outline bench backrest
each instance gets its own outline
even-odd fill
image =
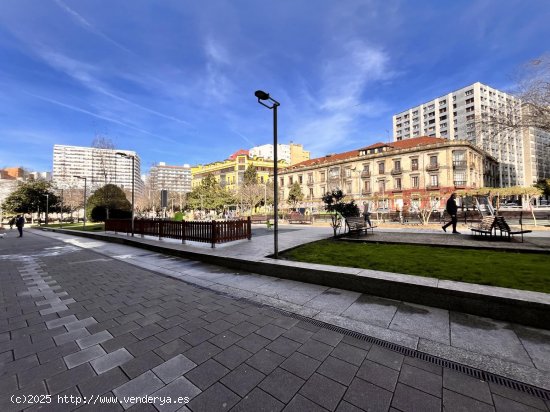
[[[484,216],[480,224],[480,229],[485,230],[492,230],[495,225],[496,219],[494,216]]]
[[[504,231],[510,232],[511,230],[508,224],[502,216],[498,216],[496,219],[496,226],[497,226],[499,230]]]
[[[365,222],[363,217],[345,217],[346,221],[349,227],[354,227],[360,225],[364,225],[365,223]]]

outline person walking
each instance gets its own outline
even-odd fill
[[[8,221],[10,228],[11,231],[13,228],[14,223],[15,225],[15,219],[16,221],[15,217],[11,217],[13,218],[10,218],[9,223]]]
[[[25,221],[24,217],[21,215],[17,215],[16,219],[15,224],[19,232],[19,236],[17,237],[22,237],[23,235],[23,228]]]
[[[456,230],[457,222],[457,217],[458,207],[456,203],[456,193],[452,193],[448,200],[447,199],[446,208],[447,213],[451,216],[451,221],[442,226],[442,229],[446,232],[447,227],[448,227],[452,225],[453,230],[452,234],[461,234]]]
[[[369,205],[367,201],[363,202],[363,215],[365,223],[368,223],[369,227],[372,227],[372,224],[370,218],[370,217]]]

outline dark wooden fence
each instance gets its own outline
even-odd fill
[[[182,243],[190,241],[209,243],[214,247],[218,243],[223,243],[243,239],[251,239],[251,220],[250,217],[246,220],[216,221],[177,221],[138,219],[134,220],[134,235],[158,236],[160,238],[182,239]],[[108,219],[105,223],[105,231],[122,232],[129,234],[131,233],[131,220],[125,219]]]

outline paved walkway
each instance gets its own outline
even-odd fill
[[[238,296],[253,294],[256,301],[287,309],[300,306],[319,319],[346,318],[351,326],[363,325],[365,333],[385,331],[402,343],[431,341],[449,347],[456,342],[464,355],[474,354],[482,362],[493,358],[493,364],[523,365],[530,379],[548,369],[548,333],[478,318],[389,301],[343,291],[231,271],[201,263],[167,257],[133,248],[57,234],[38,235],[27,232],[22,240],[8,237],[0,246],[2,301],[0,340],[0,410],[23,409],[31,404],[14,405],[9,399],[9,394],[64,394],[78,396],[113,396],[157,395],[156,409],[177,410],[183,405],[160,405],[160,396],[190,396],[189,410],[228,410],[235,406],[241,410],[301,410],[388,410],[390,405],[399,410],[457,410],[461,407],[470,410],[548,410],[548,402],[429,363],[277,312],[212,292],[217,290]],[[440,336],[424,323],[427,318],[436,326],[440,317],[447,318],[447,337]],[[482,345],[488,355],[480,356],[478,333],[488,331],[490,340]],[[211,289],[203,289],[166,277],[159,277],[159,272]],[[291,238],[306,238],[304,231],[288,232]],[[122,410],[111,403],[105,410]],[[507,360],[491,357],[502,352]],[[310,237],[319,236],[309,229]]]

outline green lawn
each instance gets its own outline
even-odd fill
[[[480,284],[550,293],[550,255],[494,251],[461,249],[412,245],[398,245],[367,243],[354,243],[330,240],[324,240],[304,245],[280,255],[285,259],[298,261],[369,269]]]
[[[62,224],[52,224],[39,226],[42,228],[60,228],[73,230],[90,231],[104,231],[104,223],[91,223],[93,224],[88,223],[84,227],[82,223],[66,223]]]

